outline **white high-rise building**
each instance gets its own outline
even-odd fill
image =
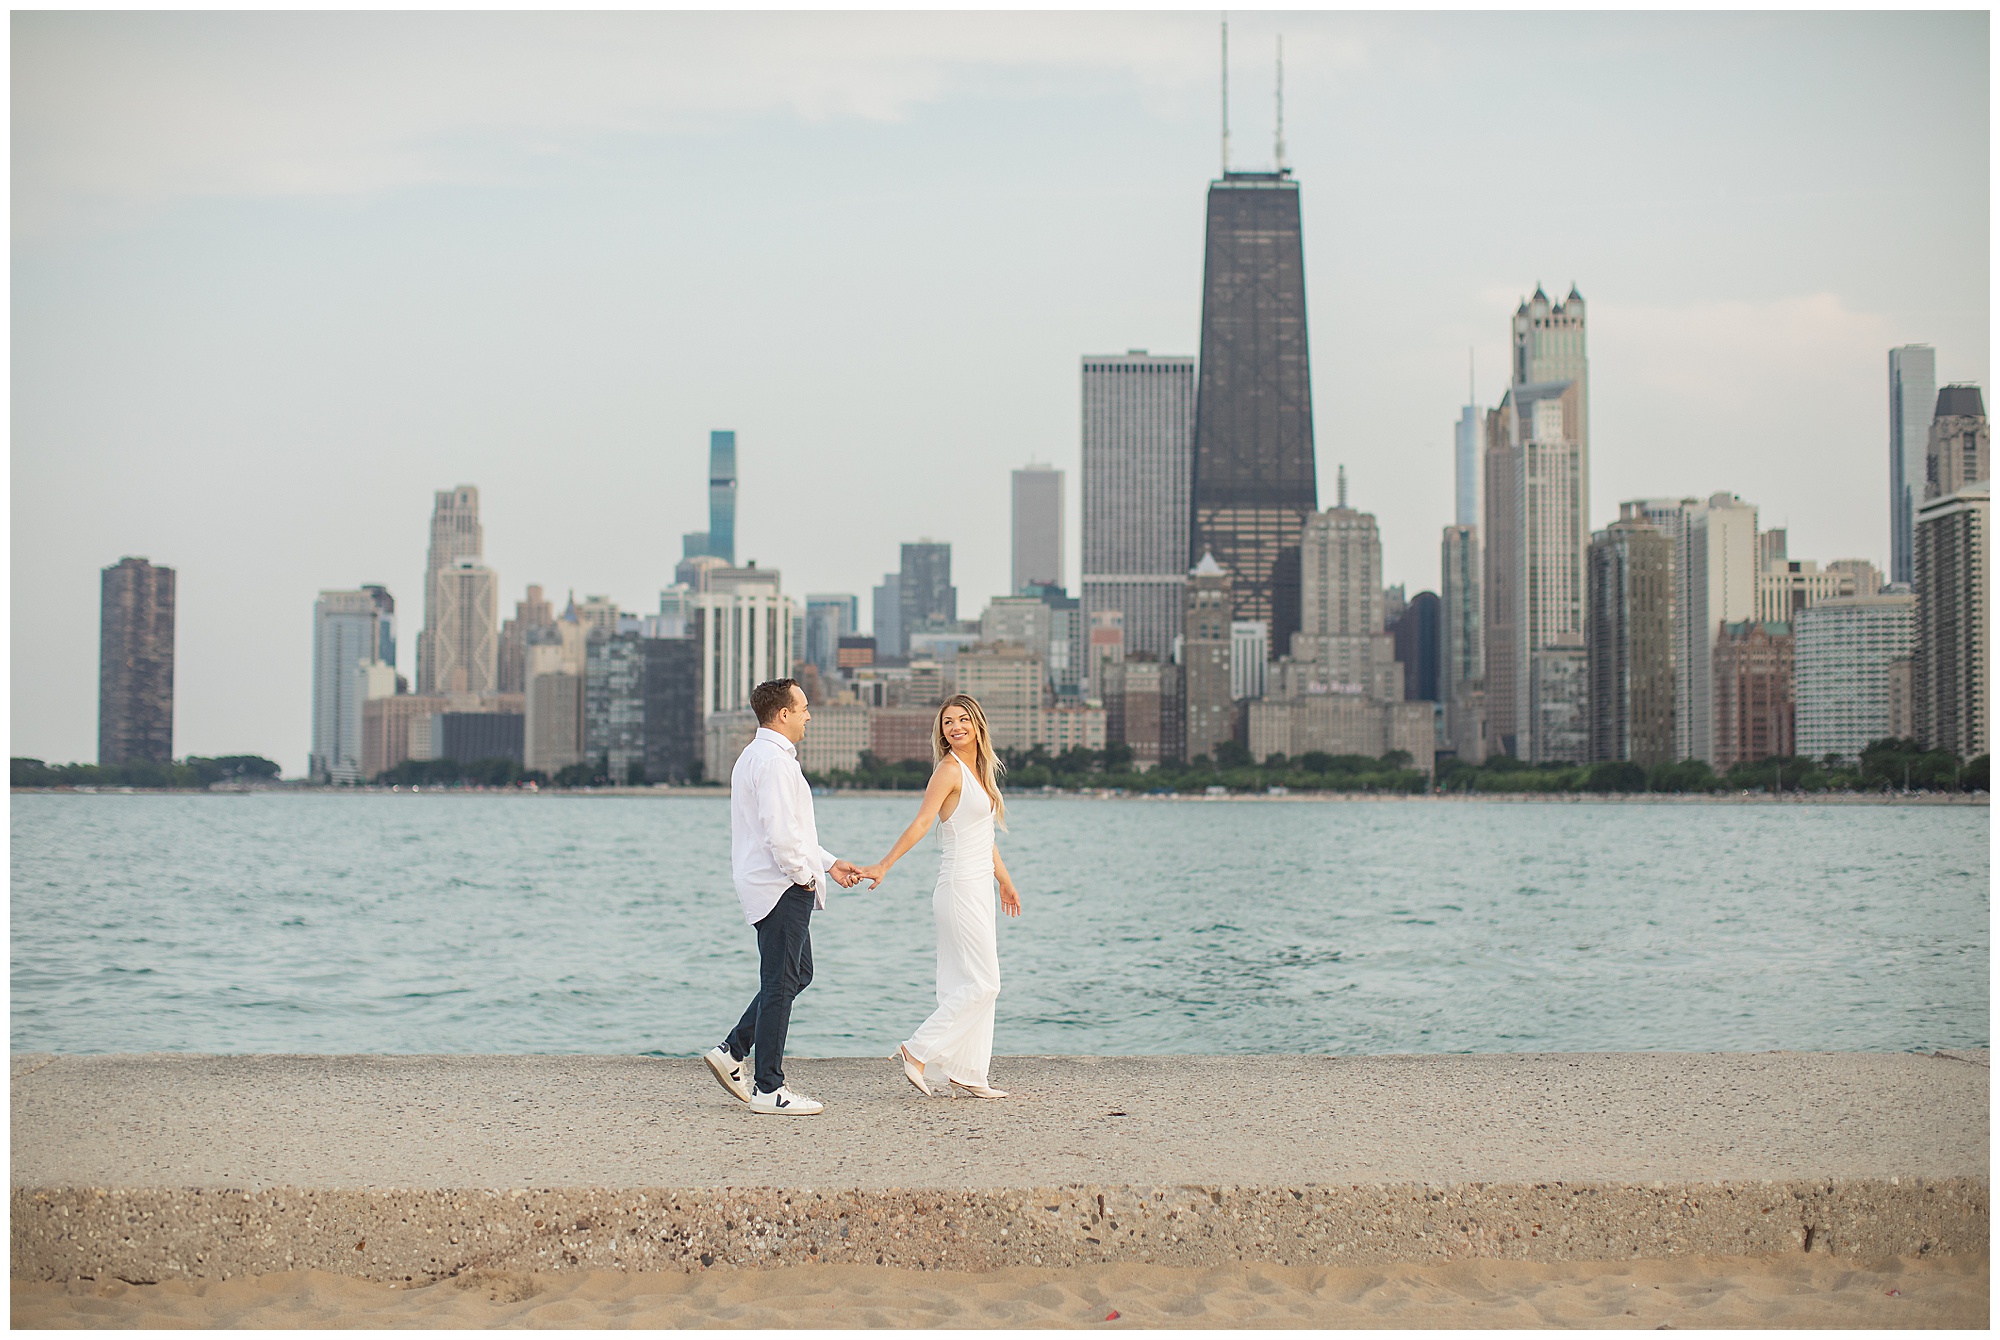
[[[1571,663],[1582,655],[1588,534],[1584,519],[1587,488],[1583,382],[1576,379],[1513,385],[1488,425],[1484,615],[1485,703],[1494,748],[1533,761],[1580,761],[1587,748],[1585,705],[1568,697],[1585,681]],[[1547,651],[1556,659],[1538,672],[1535,659]]]
[[[1586,704],[1575,698],[1588,680],[1576,670],[1583,650],[1589,487],[1588,366],[1586,304],[1574,285],[1562,303],[1552,303],[1539,285],[1532,298],[1522,302],[1512,318],[1510,386],[1500,406],[1485,417],[1482,513],[1484,546],[1482,606],[1486,733],[1490,749],[1538,761],[1583,761],[1588,748]]]
[[[1025,585],[1034,584],[1062,587],[1066,585],[1065,540],[1065,473],[1045,464],[1032,464],[1012,473],[1012,551],[1010,595],[1019,595]]]
[[[1719,492],[1687,511],[1676,558],[1675,601],[1676,743],[1682,757],[1714,762],[1716,757],[1713,657],[1722,624],[1754,621],[1757,616],[1758,567],[1757,509],[1729,492]]]
[[[778,570],[759,571],[765,581],[735,581],[728,590],[711,590],[692,597],[693,617],[689,632],[701,645],[701,713],[704,720],[713,713],[749,710],[751,693],[757,684],[788,676],[795,657],[792,643],[795,610],[792,598],[781,593]]]
[[[1913,654],[1916,636],[1916,596],[1909,594],[1834,597],[1798,610],[1793,625],[1795,751],[1798,756],[1818,760],[1831,753],[1853,761],[1867,745],[1891,735],[1890,663]]]
[[[473,557],[461,557],[431,575],[423,649],[428,652],[433,694],[484,694],[497,690],[499,637],[497,574]]]
[[[419,636],[416,672],[416,690],[420,695],[452,691],[448,680],[439,673],[442,657],[450,654],[435,645],[445,612],[440,603],[456,603],[453,596],[439,594],[439,576],[462,560],[471,559],[476,566],[483,553],[483,528],[479,520],[479,492],[474,485],[460,485],[452,489],[435,492],[427,561],[423,626]],[[490,680],[483,688],[494,687]]]
[[[1907,584],[1914,581],[1913,537],[1915,512],[1924,497],[1925,459],[1937,395],[1935,350],[1929,345],[1915,344],[1889,350],[1889,461],[1890,581]]]
[[[1270,633],[1268,623],[1261,620],[1231,621],[1230,630],[1230,672],[1232,697],[1238,701],[1262,698],[1267,690],[1270,655]]]
[[[386,618],[382,605],[386,592],[378,597],[376,590],[321,590],[314,608],[314,651],[312,737],[308,773],[319,782],[354,783],[367,780],[363,774],[363,705],[369,698],[392,696],[396,690],[394,666],[381,660]]]
[[[1858,594],[1854,572],[1833,567],[1822,569],[1816,561],[1766,557],[1758,586],[1757,620],[1763,622],[1793,622],[1799,612],[1831,600]]]
[[[1082,597],[1086,625],[1101,611],[1121,611],[1125,652],[1147,652],[1168,660],[1181,633],[1186,575],[1194,556],[1189,553],[1193,434],[1196,394],[1194,358],[1182,356],[1153,356],[1140,349],[1123,355],[1086,356],[1082,361]]]

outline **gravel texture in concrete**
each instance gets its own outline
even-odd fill
[[[1001,1058],[993,1077],[1017,1096],[1000,1102],[922,1097],[891,1061],[795,1060],[787,1077],[829,1105],[820,1118],[755,1117],[723,1092],[699,1061],[627,1057],[222,1057],[179,1055],[13,1058],[13,1270],[16,1278],[207,1276],[308,1266],[385,1279],[426,1279],[467,1269],[680,1268],[846,1259],[962,1269],[1089,1260],[1348,1262],[1482,1255],[1557,1259],[1814,1250],[1883,1256],[1987,1250],[1989,1056],[1966,1054],[1641,1054],[1411,1057]]]

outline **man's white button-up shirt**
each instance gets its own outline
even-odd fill
[[[731,780],[731,822],[734,881],[747,921],[753,925],[770,913],[790,886],[797,885],[814,889],[816,908],[825,908],[829,869],[837,858],[818,843],[811,793],[798,760],[796,747],[780,733],[761,726],[735,763]]]

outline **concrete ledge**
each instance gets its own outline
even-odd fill
[[[1019,1095],[1002,1103],[922,1098],[888,1060],[788,1062],[792,1082],[829,1103],[823,1118],[756,1118],[720,1091],[699,1061],[608,1056],[510,1057],[13,1057],[11,1272],[24,1280],[213,1278],[298,1268],[415,1282],[476,1270],[752,1268],[825,1261],[955,1270],[1106,1263],[1356,1265],[1478,1257],[1546,1261],[1812,1252],[1867,1257],[1986,1254],[1989,1244],[1988,1056],[1790,1053],[1382,1057],[1015,1057],[996,1060],[995,1077]]]
[[[135,1283],[313,1268],[383,1281],[429,1281],[473,1270],[696,1270],[842,1262],[957,1270],[1128,1262],[1206,1267],[1224,1264],[1355,1265],[1490,1257],[1541,1262],[1813,1252],[1863,1258],[1987,1253],[1990,1191],[1980,1178],[1634,1186],[1586,1184],[1257,1188],[1090,1186],[999,1191],[590,1189],[491,1191],[299,1190],[14,1190],[11,1275],[18,1280],[120,1279]]]

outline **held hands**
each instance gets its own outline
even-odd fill
[[[858,867],[856,874],[857,882],[861,879],[869,879],[871,889],[878,887],[886,877],[889,868],[886,863],[878,863],[872,866]]]
[[[852,888],[863,876],[863,872],[846,860],[836,860],[829,870],[829,875],[841,888]]]

